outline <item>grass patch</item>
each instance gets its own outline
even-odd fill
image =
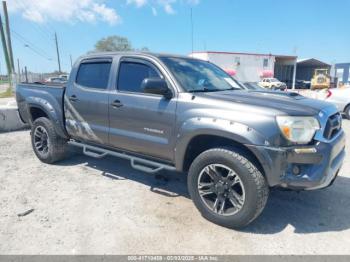
[[[12,92],[10,86],[5,92],[1,93],[0,94],[0,98],[4,98],[13,97],[14,95]]]

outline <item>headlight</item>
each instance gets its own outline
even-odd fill
[[[307,143],[311,141],[315,134],[316,130],[320,129],[320,125],[317,119],[313,117],[304,117],[282,116],[277,116],[276,119],[281,132],[285,138],[292,142],[300,144]]]

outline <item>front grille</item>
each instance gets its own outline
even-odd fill
[[[319,76],[317,79],[317,83],[320,84],[326,83],[324,82],[326,81],[325,78],[323,76]]]
[[[340,114],[341,113],[336,113],[328,118],[324,132],[324,137],[327,139],[331,139],[340,131],[342,123],[342,118]]]

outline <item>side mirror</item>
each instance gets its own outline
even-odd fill
[[[147,78],[143,80],[142,84],[142,88],[145,94],[146,93],[155,94],[159,95],[163,95],[165,98],[170,99],[173,97],[172,91],[169,88],[166,81],[164,79],[160,78]]]

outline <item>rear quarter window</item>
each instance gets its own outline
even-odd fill
[[[109,77],[111,66],[111,62],[85,62],[80,65],[78,71],[76,79],[76,83],[79,85],[90,88],[103,89],[107,89]]]

